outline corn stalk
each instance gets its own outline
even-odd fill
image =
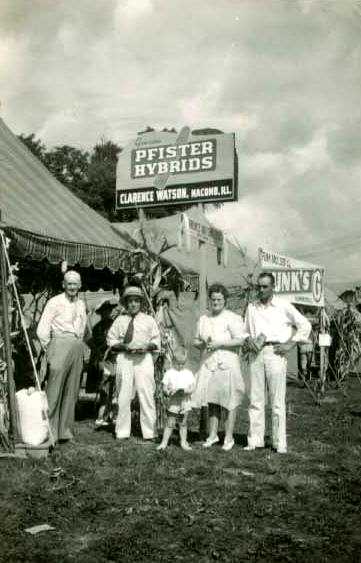
[[[349,307],[339,313],[334,319],[334,325],[339,337],[339,345],[335,355],[335,371],[337,383],[341,386],[345,385],[348,375],[354,370],[355,366],[361,357],[361,316],[359,312],[351,307]]]

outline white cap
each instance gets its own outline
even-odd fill
[[[66,272],[64,276],[64,281],[71,282],[73,282],[81,284],[81,278],[79,273],[73,270],[70,270]]]

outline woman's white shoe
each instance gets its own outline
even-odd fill
[[[206,443],[205,441],[202,445],[202,447],[206,448],[210,448],[213,445],[219,442],[219,440],[218,436],[214,438],[207,438]]]
[[[235,443],[234,440],[230,440],[232,441],[225,441],[222,447],[223,450],[226,451],[230,451],[233,447]]]

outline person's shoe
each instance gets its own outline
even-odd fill
[[[127,436],[121,436],[115,435],[115,439],[120,442],[124,442],[128,440],[130,438]]]
[[[253,451],[260,448],[264,448],[264,445],[256,445],[258,446],[250,445],[249,444],[242,449],[245,451]]]
[[[218,436],[214,438],[207,438],[207,439],[202,445],[203,448],[209,448],[213,446],[215,444],[219,442],[219,440]]]
[[[161,443],[161,444],[158,445],[156,449],[159,451],[162,451],[166,449],[167,445]]]
[[[186,443],[181,443],[181,448],[186,451],[191,451],[192,449],[192,448],[188,442],[184,442]]]
[[[106,421],[103,419],[97,419],[94,424],[96,428],[99,428],[109,426],[110,423]]]
[[[279,454],[287,454],[287,448],[276,448],[277,449],[275,451]]]
[[[58,438],[58,442],[61,443],[66,443],[70,442],[74,440],[74,437],[72,433],[68,432],[67,434]]]
[[[225,451],[230,451],[233,447],[235,443],[233,439],[230,441],[224,441],[222,448]]]

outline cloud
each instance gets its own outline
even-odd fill
[[[268,0],[217,1],[157,0],[57,0],[3,0],[0,7],[0,72],[2,117],[15,132],[36,133],[48,145],[70,144],[90,149],[103,135],[123,145],[148,124],[156,127],[188,125],[195,128],[211,126],[236,133],[239,162],[239,203],[225,205],[214,217],[218,224],[231,228],[252,252],[260,245],[271,246],[276,250],[303,254],[315,247],[319,254],[313,254],[314,259],[326,263],[331,279],[338,279],[340,262],[345,272],[348,250],[343,250],[342,261],[326,241],[361,235],[358,225],[361,144],[359,140],[361,67],[361,10],[359,2],[331,2]],[[358,275],[358,260],[350,257],[348,274]]]

